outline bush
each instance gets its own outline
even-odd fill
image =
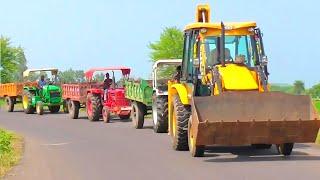
[[[0,130],[0,156],[5,153],[10,153],[12,150],[11,142],[12,140],[12,134],[5,131],[1,129]]]
[[[19,136],[13,133],[0,128],[0,179],[15,165],[18,163],[21,157],[22,150],[23,148],[22,137]]]

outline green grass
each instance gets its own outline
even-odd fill
[[[20,136],[10,131],[5,130],[0,128],[0,179],[14,166],[20,161],[22,152],[23,150],[23,138]]]
[[[319,100],[315,100],[317,101],[314,101],[314,104],[319,113],[320,113],[320,101]]]

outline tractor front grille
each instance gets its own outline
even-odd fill
[[[61,97],[60,92],[56,91],[52,91],[51,93],[50,91],[50,97],[53,98],[57,97]]]

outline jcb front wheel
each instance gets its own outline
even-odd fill
[[[173,102],[172,123],[171,128],[172,126],[171,132],[173,143],[173,148],[174,150],[183,151],[189,150],[188,143],[188,130],[187,132],[189,119],[191,112],[190,107],[191,106],[182,104],[182,103],[179,96],[175,96]]]

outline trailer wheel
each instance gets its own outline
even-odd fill
[[[38,103],[37,101],[36,108],[36,113],[39,115],[43,115],[44,110],[43,109],[43,104],[40,100]]]
[[[110,116],[110,112],[108,108],[107,107],[103,107],[103,108],[102,112],[103,120],[105,123],[109,123],[111,118]]]
[[[283,155],[285,156],[289,156],[292,152],[293,146],[294,148],[294,143],[286,143],[278,145],[277,146],[278,152]]]
[[[13,112],[14,108],[14,104],[15,100],[13,97],[6,96],[5,100],[6,102],[6,108],[8,112]]]
[[[72,119],[78,119],[79,113],[80,103],[77,101],[75,101],[69,100],[67,104],[68,106],[69,113],[69,117]]]
[[[69,113],[68,104],[69,104],[69,100],[64,100],[63,103],[63,112],[65,113]]]
[[[184,151],[189,150],[188,143],[188,130],[187,132],[189,118],[191,113],[190,106],[187,106],[183,105],[181,101],[179,96],[175,96],[173,101],[173,111],[172,118],[173,116],[172,122],[172,126],[171,132],[172,130],[173,145],[173,149],[180,151]]]
[[[23,108],[25,113],[27,114],[31,114],[35,112],[35,108],[32,105],[32,99],[33,95],[28,90],[24,90],[23,92],[22,99]]]
[[[272,146],[272,144],[252,144],[251,146],[256,149],[270,149]]]
[[[56,105],[58,106],[49,106],[48,108],[51,113],[56,113],[60,111],[60,105]]]
[[[154,132],[159,133],[164,133],[168,132],[168,97],[166,96],[157,96],[159,97],[154,96],[153,101],[152,111],[153,117],[153,126]]]
[[[132,107],[131,113],[131,117],[133,124],[136,129],[142,129],[144,124],[144,115],[145,109],[144,105],[139,102],[134,101],[134,102],[131,103]]]
[[[191,120],[192,120],[191,118],[193,117],[190,117],[188,125],[188,143],[190,154],[191,152],[192,157],[202,157],[204,156],[205,146],[201,145],[196,145],[195,139],[192,132],[192,125]]]
[[[98,121],[102,112],[102,105],[100,95],[94,94],[89,93],[87,96],[87,100],[86,104],[88,119],[91,121]]]

